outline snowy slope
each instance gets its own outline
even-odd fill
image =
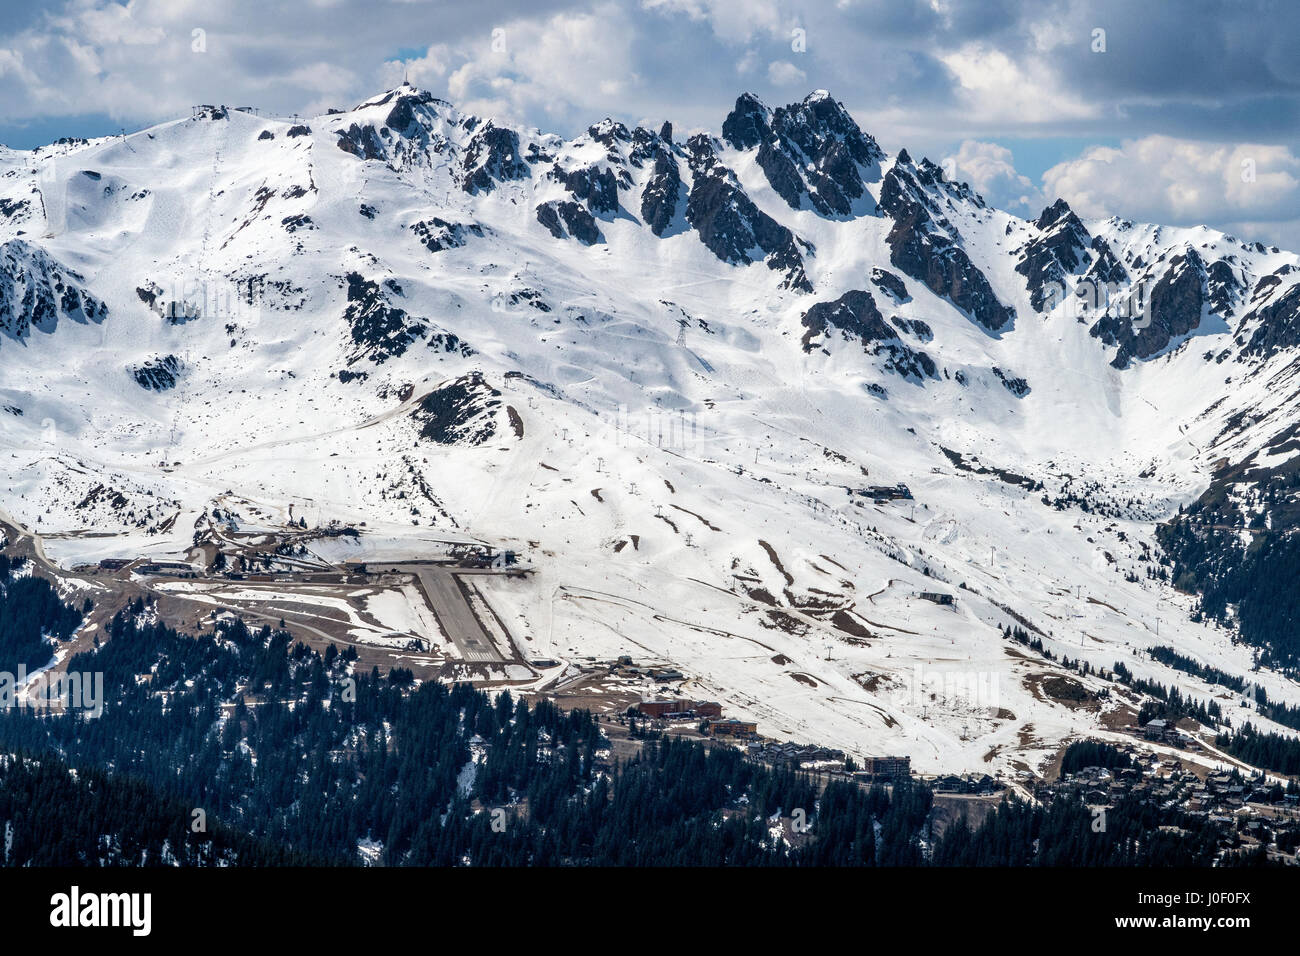
[[[995,209],[924,161],[884,154],[825,93],[778,112],[741,98],[718,139],[598,124],[576,141],[480,119],[405,87],[340,114],[285,121],[217,107],[137,134],[0,155],[0,503],[67,566],[106,556],[182,555],[213,508],[271,528],[295,516],[367,524],[354,555],[422,556],[432,531],[519,549],[537,574],[483,588],[536,657],[665,660],[691,676],[687,691],[720,698],[769,734],[839,746],[860,754],[908,753],[923,772],[1035,769],[1070,735],[1098,731],[1109,705],[1075,708],[1042,692],[1043,679],[1067,673],[1001,635],[1020,616],[1056,655],[1130,669],[1206,698],[1219,693],[1140,654],[1161,643],[1229,672],[1249,672],[1252,655],[1223,629],[1189,620],[1190,599],[1147,577],[1155,526],[1205,490],[1215,460],[1249,456],[1297,417],[1293,340],[1255,333],[1288,325],[1285,297],[1298,281],[1297,256],[1199,229],[1073,219],[1067,208],[1028,222]],[[1151,326],[1138,332],[1073,295],[1090,274],[1158,285]],[[1300,701],[1292,683],[1267,671],[1252,675],[1275,700]],[[850,490],[903,482],[914,498],[880,503]],[[973,702],[932,690],[945,682],[982,687]],[[1040,280],[1061,282],[1066,295],[1044,305]],[[922,590],[956,595],[951,607],[916,598]],[[41,321],[18,322],[42,302]]]

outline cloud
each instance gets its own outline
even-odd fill
[[[744,44],[760,36],[787,36],[797,23],[794,14],[782,9],[784,5],[771,0],[643,0],[642,7],[666,15],[684,15],[695,21],[707,24],[714,35],[724,42]]]
[[[8,11],[0,32],[0,141],[35,146],[40,135],[77,135],[87,128],[146,125],[185,114],[193,103],[250,104],[277,116],[351,105],[409,79],[471,112],[572,135],[608,114],[629,123],[648,115],[671,119],[679,129],[718,128],[726,111],[744,88],[778,106],[818,87],[832,91],[885,146],[945,153],[993,203],[1027,214],[1040,201],[1037,190],[990,141],[1044,139],[1065,143],[1126,141],[1116,155],[1090,151],[1054,168],[1046,190],[1070,192],[1083,204],[1132,217],[1280,225],[1296,218],[1293,157],[1300,154],[1300,61],[1294,54],[1300,5],[1253,0],[1223,5],[1204,0],[1164,5],[1115,0],[962,0],[837,0],[481,0],[472,4],[401,0],[315,0],[297,5],[239,0],[49,0]],[[1255,182],[1233,181],[1223,166],[1248,155],[1256,158]],[[1093,52],[1096,29],[1106,30],[1105,52]],[[201,53],[191,44],[194,30],[205,31]]]
[[[519,19],[495,25],[488,40],[449,75],[447,86],[450,99],[464,110],[543,126],[545,120],[587,123],[610,112],[613,105],[625,107],[624,97],[640,85],[631,45],[635,34],[619,5],[606,2],[588,12],[556,14],[544,20]]]
[[[1015,60],[1001,50],[982,44],[968,44],[939,58],[952,72],[958,84],[957,94],[966,112],[986,123],[1017,124],[1076,122],[1098,116],[1099,105],[1062,86],[1048,65],[1034,58]]]
[[[800,69],[790,62],[782,60],[770,63],[767,72],[769,82],[777,86],[789,86],[804,83],[807,75]]]
[[[968,183],[992,205],[1024,217],[1035,216],[1045,205],[1042,192],[1031,180],[1016,170],[1010,150],[994,143],[964,140],[956,153],[944,157],[940,163],[951,178]]]
[[[1200,142],[1159,135],[1124,141],[1119,148],[1096,147],[1086,150],[1080,157],[1054,165],[1043,174],[1045,193],[1064,197],[1082,216],[1115,216],[1138,220],[1183,225],[1244,221],[1283,223],[1300,217],[1300,159],[1286,146]]]

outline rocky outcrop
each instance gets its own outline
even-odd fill
[[[590,212],[611,214],[619,210],[618,185],[611,168],[592,165],[568,171],[557,165],[548,174],[562,184],[575,199],[585,204]]]
[[[344,314],[354,347],[352,362],[364,357],[379,365],[389,358],[402,355],[412,343],[427,333],[428,328],[425,323],[408,315],[406,311],[389,303],[388,294],[400,295],[400,289],[393,280],[386,280],[383,286],[355,272],[349,272],[345,277],[347,289],[347,305]]]
[[[1089,333],[1107,344],[1118,346],[1118,352],[1110,364],[1119,369],[1127,368],[1133,359],[1146,359],[1164,350],[1176,339],[1188,335],[1200,326],[1206,295],[1205,291],[1206,269],[1195,249],[1187,248],[1184,253],[1173,258],[1167,270],[1152,285],[1149,273],[1118,303],[1113,301],[1105,316],[1092,326]]]
[[[1115,256],[1108,243],[1102,237],[1098,236],[1092,240],[1091,247],[1094,253],[1093,262],[1085,277],[1098,292],[1103,289],[1109,290],[1125,286],[1130,280],[1130,275],[1122,262]],[[1099,294],[1098,302],[1105,301]]]
[[[139,386],[147,390],[162,392],[175,387],[181,368],[181,362],[175,355],[170,354],[163,356],[157,356],[129,370]]]
[[[778,108],[772,113],[751,93],[741,95],[722,126],[723,140],[737,150],[757,149],[756,160],[772,187],[791,208],[801,208],[806,197],[810,206],[825,216],[847,216],[853,212],[853,203],[865,195],[864,172],[868,181],[878,178],[879,163],[885,156],[875,141],[858,127],[841,104],[822,91],[817,91],[800,103]]]
[[[1210,265],[1206,272],[1206,293],[1211,313],[1225,318],[1231,318],[1247,289],[1244,279],[1238,276],[1238,271],[1231,262],[1221,259]]]
[[[934,362],[925,352],[913,349],[904,343],[893,327],[884,320],[870,292],[863,290],[851,290],[834,301],[816,303],[802,317],[804,332],[801,343],[805,353],[823,347],[833,332],[838,332],[842,339],[859,342],[868,354],[884,358],[884,368],[905,377],[919,379],[936,377],[937,369]]]
[[[709,138],[702,133],[688,140],[688,153],[693,182],[688,198],[686,216],[704,244],[722,261],[747,265],[753,262],[750,252],[755,249],[761,250],[770,269],[784,272],[783,287],[806,291],[813,289],[804,271],[803,251],[811,251],[811,245],[797,239],[789,230],[758,209],[739,184],[733,172],[720,162]]]
[[[871,271],[871,282],[899,303],[910,301],[911,297],[907,291],[906,286],[902,279],[893,273],[878,267],[873,267]]]
[[[1300,347],[1300,284],[1293,284],[1283,290],[1278,284],[1272,284],[1263,303],[1255,307],[1244,319],[1244,324],[1255,323],[1255,328],[1242,351],[1244,355],[1265,359],[1273,356],[1280,350]]]
[[[47,333],[54,331],[60,318],[81,322],[101,322],[108,316],[108,308],[85,288],[85,278],[78,273],[65,267],[42,249],[21,239],[15,239],[0,245],[0,331],[17,340],[27,339],[32,329]]]
[[[536,206],[536,218],[553,236],[559,239],[574,238],[583,243],[589,245],[602,241],[603,237],[592,215],[581,203],[565,200],[553,200]]]
[[[656,236],[662,237],[676,215],[681,191],[681,177],[676,156],[665,146],[661,145],[654,153],[654,165],[642,193],[641,204],[641,217]]]
[[[1091,264],[1088,253],[1093,239],[1081,222],[1063,199],[1057,199],[1055,203],[1045,209],[1034,223],[1036,234],[1019,252],[1020,259],[1015,268],[1016,272],[1026,277],[1031,304],[1036,311],[1041,312],[1061,302],[1063,295],[1051,295],[1051,284],[1056,285],[1063,294],[1067,277],[1081,273]]]
[[[492,438],[496,432],[495,414],[500,407],[500,392],[487,383],[481,372],[474,371],[442,385],[421,399],[410,417],[420,426],[420,438],[444,445],[480,445]]]
[[[521,157],[518,136],[514,131],[497,126],[489,120],[474,133],[465,151],[461,166],[461,181],[463,191],[473,194],[490,192],[497,183],[529,177],[529,167]]]
[[[372,161],[383,161],[387,156],[385,144],[371,125],[361,125],[354,123],[345,130],[337,132],[337,144],[339,148],[363,160]]]
[[[895,220],[886,240],[891,250],[891,263],[905,274],[924,283],[933,293],[947,299],[988,330],[1002,330],[1015,317],[1014,309],[1000,303],[987,278],[975,265],[961,246],[959,233],[939,212],[936,190],[945,185],[942,170],[926,161],[915,167],[904,149],[882,183],[880,208]],[[961,186],[952,191],[960,198],[968,198]]]
[[[429,251],[435,253],[465,245],[471,237],[482,238],[484,234],[483,227],[476,223],[463,224],[449,222],[438,217],[433,217],[427,220],[414,223],[409,228]]]

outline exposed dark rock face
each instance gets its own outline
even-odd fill
[[[933,331],[927,323],[919,319],[908,319],[898,316],[893,316],[890,321],[900,330],[912,335],[921,341],[926,342],[933,340]]]
[[[607,118],[599,123],[595,124],[588,128],[587,132],[590,137],[612,151],[617,148],[617,143],[631,141],[632,137],[625,125],[617,121]]]
[[[662,145],[654,151],[654,166],[642,192],[641,207],[642,218],[656,236],[662,237],[676,215],[681,189],[681,178],[677,158],[666,146]]]
[[[85,279],[78,273],[65,267],[43,250],[20,239],[15,239],[0,245],[0,331],[18,340],[26,339],[33,328],[46,333],[54,332],[60,317],[79,322],[102,322],[108,315],[108,307],[84,288]]]
[[[867,191],[858,171],[856,163],[845,144],[841,142],[829,141],[814,160],[808,178],[810,198],[815,208],[824,215],[848,216],[852,211],[852,203]]]
[[[912,298],[908,293],[905,284],[901,278],[891,272],[874,266],[871,273],[871,282],[900,303],[908,301]]]
[[[1284,277],[1294,272],[1293,266],[1287,264],[1260,279],[1251,294],[1250,301],[1252,307],[1260,304],[1265,301],[1282,282]]]
[[[1064,199],[1058,199],[1054,204],[1046,208],[1034,224],[1038,232],[1020,251],[1021,259],[1015,268],[1018,273],[1026,277],[1031,304],[1036,311],[1041,312],[1061,302],[1061,297],[1049,296],[1045,288],[1049,283],[1057,284],[1063,291],[1066,277],[1082,272],[1089,263],[1088,251],[1093,239]]]
[[[514,131],[494,125],[490,120],[475,132],[466,149],[462,165],[462,187],[464,191],[473,194],[491,191],[497,182],[522,179],[529,176],[529,166],[520,156],[518,136]]]
[[[688,141],[689,161],[694,179],[688,198],[686,216],[704,244],[722,261],[747,265],[753,262],[750,252],[758,247],[764,254],[769,268],[786,273],[782,287],[806,291],[812,288],[806,276],[799,242],[789,230],[758,209],[740,186],[732,172],[718,160],[712,143],[705,134],[697,134]],[[804,250],[811,250],[810,244],[802,243]]]
[[[942,171],[926,160],[917,168],[904,149],[882,183],[880,207],[896,221],[887,238],[891,251],[891,263],[905,274],[922,282],[934,293],[949,300],[990,331],[1000,330],[1015,317],[1014,309],[1000,303],[987,279],[961,247],[959,233],[940,213],[934,193],[935,188],[966,199],[971,196],[964,186],[954,187],[944,181]],[[983,206],[983,201],[975,197],[971,200]]]
[[[747,92],[739,96],[733,109],[724,121],[721,132],[723,140],[736,149],[741,150],[752,148],[765,141],[770,135],[767,109],[755,95]]]
[[[183,300],[167,300],[163,294],[164,290],[154,282],[147,282],[145,286],[136,288],[137,297],[150,309],[170,325],[178,325],[202,318],[200,306]]]
[[[1185,253],[1173,258],[1168,269],[1151,288],[1143,303],[1140,290],[1132,292],[1124,302],[1112,304],[1106,315],[1091,327],[1090,334],[1107,344],[1120,347],[1111,365],[1120,369],[1126,368],[1133,359],[1145,359],[1163,350],[1175,339],[1190,333],[1199,327],[1206,298],[1205,291],[1206,269],[1196,250],[1188,248]],[[1150,282],[1147,276],[1141,282]]]
[[[386,147],[372,126],[367,125],[363,126],[354,123],[347,130],[337,132],[339,148],[361,159],[370,161],[386,159]]]
[[[1282,349],[1291,349],[1300,346],[1300,284],[1294,284],[1279,293],[1277,285],[1272,284],[1263,304],[1257,306],[1244,318],[1246,323],[1259,322],[1243,351],[1243,355],[1268,359]],[[1258,286],[1255,298],[1259,297]]]
[[[837,143],[843,146],[852,159],[863,166],[869,166],[883,159],[885,155],[873,138],[863,132],[840,103],[822,90],[807,96],[802,103],[779,108],[773,114],[772,129],[778,135],[794,142],[807,157],[816,160],[828,144]]]
[[[671,152],[672,148],[671,142],[661,139],[658,135],[643,127],[637,126],[631,134],[631,146],[628,151],[628,161],[633,167],[642,168],[647,161],[652,161],[661,149]]]
[[[311,135],[311,130],[309,126],[300,124],[291,127],[286,134],[287,138],[292,138]]]
[[[1000,368],[995,366],[991,369],[994,374],[1001,382],[1005,388],[1018,398],[1022,398],[1029,393],[1030,389],[1028,382],[1024,378],[1013,376],[1005,372]]]
[[[0,219],[7,220],[11,223],[18,223],[30,218],[31,214],[31,204],[29,200],[21,199],[0,198]]]
[[[568,171],[557,166],[552,169],[550,175],[563,185],[576,200],[584,203],[589,210],[598,213],[616,213],[619,207],[618,185],[612,170],[607,167],[603,168],[590,166]]]
[[[1209,266],[1206,273],[1206,291],[1211,313],[1226,318],[1232,317],[1237,304],[1243,297],[1247,287],[1245,281],[1239,277],[1231,262],[1224,260],[1218,260]]]
[[[488,384],[480,372],[474,371],[442,385],[421,399],[411,416],[421,427],[420,438],[445,445],[481,445],[496,434],[495,412],[500,406],[500,392]]]
[[[832,327],[865,343],[884,341],[898,338],[896,332],[886,323],[870,293],[866,291],[851,290],[832,302],[820,302],[813,305],[802,317],[802,323],[806,331],[802,339],[803,350],[808,353],[815,346],[814,339],[826,334]]]
[[[815,303],[801,318],[805,330],[801,343],[805,353],[821,347],[833,329],[838,331],[843,339],[859,341],[868,354],[885,357],[884,367],[902,376],[919,379],[936,377],[937,370],[934,362],[925,352],[913,349],[903,343],[894,328],[883,319],[870,292],[862,290],[851,290],[832,302]]]
[[[365,357],[380,365],[389,358],[404,354],[410,344],[429,331],[423,322],[413,318],[403,309],[390,305],[381,286],[353,271],[346,275],[348,305],[343,316],[350,328],[352,341],[357,348],[351,361]],[[391,279],[386,285],[391,293],[401,294]]]
[[[147,390],[164,391],[173,388],[176,384],[182,365],[175,355],[169,354],[165,356],[158,356],[131,370],[132,376],[139,385]]]
[[[820,90],[797,104],[781,107],[772,113],[751,93],[741,95],[722,126],[722,137],[730,145],[739,151],[758,147],[756,159],[774,190],[793,208],[801,208],[804,196],[821,215],[849,216],[854,201],[862,197],[865,191],[861,169],[873,180],[884,155],[875,141],[858,127],[841,104]]]
[[[414,223],[409,228],[429,251],[434,253],[463,246],[468,242],[470,236],[481,238],[484,234],[483,228],[477,223],[464,224],[458,223],[451,223],[438,217],[432,217],[431,219]]]
[[[564,200],[553,200],[539,205],[536,209],[537,220],[557,238],[562,239],[572,237],[587,245],[592,245],[604,239],[589,211],[580,203]]]
[[[1085,276],[1096,290],[1117,288],[1127,284],[1131,278],[1128,271],[1120,260],[1114,254],[1109,245],[1101,236],[1093,238],[1091,245],[1095,255],[1092,265]],[[1105,301],[1098,295],[1098,302]]]
[[[769,135],[759,146],[756,159],[773,189],[793,209],[800,209],[802,197],[808,194],[808,189],[795,163],[785,151],[774,145],[773,138]]]
[[[259,134],[258,139],[260,141],[268,140],[272,140],[275,138],[274,134],[269,130],[264,130]]]
[[[385,118],[385,125],[398,134],[406,135],[413,131],[414,127],[420,126],[416,113],[417,106],[431,101],[431,97],[418,95],[407,94],[396,97],[392,108]]]

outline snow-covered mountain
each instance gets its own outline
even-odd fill
[[[1036,770],[1071,735],[1104,732],[1119,700],[1094,696],[1114,684],[1060,665],[1060,659],[1113,666],[1237,708],[1239,697],[1154,661],[1143,651],[1164,644],[1226,673],[1249,673],[1254,652],[1170,584],[1155,529],[1190,506],[1212,504],[1213,521],[1175,521],[1185,585],[1214,577],[1192,545],[1212,539],[1215,561],[1238,565],[1286,496],[1297,455],[1300,256],[1209,230],[1080,218],[1061,200],[1030,222],[996,209],[930,161],[885,153],[826,92],[775,110],[744,94],[714,136],[599,122],[573,141],[473,116],[406,86],[339,113],[288,121],[216,106],[135,134],[0,154],[0,503],[67,566],[107,556],[184,554],[212,508],[249,524],[284,525],[291,515],[365,525],[355,556],[420,555],[430,539],[452,534],[519,550],[536,574],[491,585],[493,606],[533,657],[666,660],[767,734],[842,747],[859,754],[908,753],[920,771]],[[1269,668],[1249,675],[1274,700],[1300,703],[1295,684]],[[1056,661],[1003,636],[1007,626],[1025,629]],[[942,690],[963,683],[984,688],[970,700]]]

